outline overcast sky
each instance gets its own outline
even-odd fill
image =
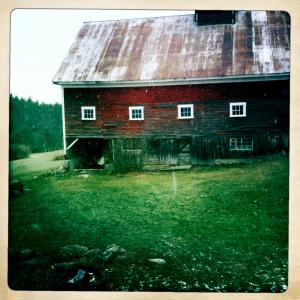
[[[10,92],[14,95],[25,98],[31,97],[33,100],[48,103],[61,102],[61,86],[53,85],[52,80],[62,61],[66,55],[71,45],[81,26],[84,21],[95,21],[121,19],[161,16],[180,14],[190,14],[194,11],[173,11],[117,10],[62,10],[50,9],[46,10],[36,9],[17,9],[12,12],[11,19],[11,49]]]

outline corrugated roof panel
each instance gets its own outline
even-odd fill
[[[230,25],[219,25],[197,26],[193,19],[194,15],[175,16],[154,18],[95,22],[84,23],[53,81],[58,83],[79,82],[154,81],[159,80],[199,79],[209,77],[217,77],[255,75],[264,75],[289,72],[290,42],[290,27],[288,15],[284,12],[258,11],[239,11],[236,16],[236,24]]]

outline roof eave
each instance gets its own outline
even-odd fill
[[[284,73],[263,74],[257,75],[229,76],[223,77],[217,77],[195,78],[174,79],[160,80],[152,80],[130,81],[68,81],[70,82],[62,81],[57,81],[53,80],[53,83],[60,85],[64,87],[103,87],[107,88],[122,87],[133,87],[156,86],[184,85],[201,84],[226,83],[243,82],[263,81],[287,80],[291,77],[289,72]]]

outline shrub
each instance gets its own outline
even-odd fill
[[[12,160],[20,159],[29,157],[30,153],[31,155],[31,150],[29,146],[28,145],[20,144],[11,144],[10,147],[9,159]]]

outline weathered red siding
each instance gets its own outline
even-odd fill
[[[171,136],[178,137],[216,134],[220,135],[235,134],[253,134],[288,133],[289,125],[289,81],[272,81],[268,82],[257,82],[222,84],[178,86],[145,87],[129,88],[88,88],[82,89],[64,88],[65,107],[66,137],[82,136],[102,136],[106,137],[119,136]],[[247,102],[247,117],[229,118],[229,102]],[[191,104],[194,103],[194,119],[177,119],[177,104]],[[144,106],[144,113],[145,117],[143,121],[129,121],[128,106]],[[96,106],[97,121],[81,121],[81,106]]]

